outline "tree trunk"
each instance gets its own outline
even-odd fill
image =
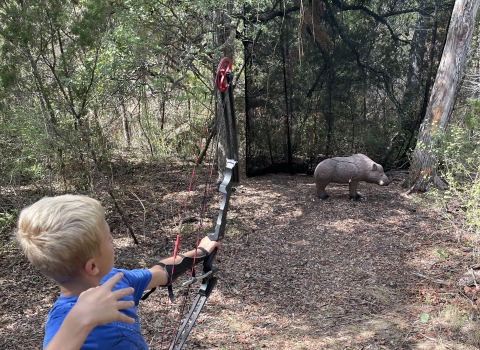
[[[479,0],[456,0],[445,45],[425,117],[420,127],[419,134],[411,165],[408,185],[411,186],[411,190],[426,191],[431,183],[441,188],[446,186],[438,177],[437,172],[439,137],[446,127],[454,105],[456,88],[462,72],[467,52],[471,41],[476,15],[479,5]]]
[[[289,90],[288,86],[290,82],[289,83],[289,78],[287,71],[289,71],[287,68],[287,61],[289,53],[288,42],[288,36],[287,19],[285,17],[281,35],[283,44],[282,51],[283,75],[284,90],[285,102],[285,120],[284,118],[286,136],[287,142],[287,161],[289,170],[293,175],[292,149],[291,145],[290,124],[290,114],[291,108],[290,104],[291,102],[289,94]]]
[[[429,53],[428,64],[428,68],[427,75],[425,83],[423,104],[420,111],[420,115],[415,125],[414,124],[414,129],[417,129],[420,123],[425,117],[428,106],[428,99],[432,83],[432,79],[434,71],[435,59],[435,55],[436,39],[438,27],[438,9],[436,6],[434,18],[434,23],[432,29],[432,35]]]
[[[130,150],[131,148],[131,142],[130,127],[128,118],[127,109],[125,105],[124,97],[120,97],[120,102],[122,114],[122,121],[124,140],[127,149]]]
[[[327,107],[324,111],[324,115],[327,126],[327,130],[325,150],[325,156],[330,158],[331,154],[331,150],[333,147],[332,143],[333,139],[333,125],[334,121],[333,110],[333,97],[332,99],[333,79],[332,72],[328,72],[327,93],[328,95],[326,103]]]
[[[244,38],[243,42],[244,46],[244,63],[245,67],[244,78],[244,90],[245,112],[245,165],[246,175],[249,176],[251,172],[250,169],[250,165],[252,161],[252,148],[250,139],[251,131],[250,121],[251,117],[250,106],[250,85],[251,81],[250,76],[250,69],[252,65],[252,57],[251,53],[253,49],[253,41],[248,39],[247,30],[247,22],[244,16]],[[244,3],[244,14],[246,6]]]
[[[419,117],[419,107],[421,103],[421,93],[422,73],[424,70],[424,60],[426,51],[427,27],[426,29],[427,16],[419,11],[410,48],[410,62],[405,87],[405,91],[400,105],[401,123],[399,133],[394,139],[388,153],[385,158],[385,162],[394,165],[405,162],[405,156],[414,138],[414,134],[418,127],[416,121]],[[419,8],[425,8],[425,0],[419,0]]]

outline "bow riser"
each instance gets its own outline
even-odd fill
[[[238,162],[232,159],[227,159],[226,166],[225,176],[219,188],[220,193],[222,193],[222,201],[220,206],[219,213],[216,224],[215,232],[207,235],[211,240],[216,241],[223,239],[225,232],[226,222],[229,203],[230,198],[232,191],[232,187],[239,183],[239,171]]]

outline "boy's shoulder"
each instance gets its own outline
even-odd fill
[[[69,312],[73,307],[78,300],[77,296],[72,297],[68,297],[60,296],[56,301],[50,310],[46,320],[44,342],[43,347],[45,348],[48,343],[54,336],[60,327],[63,321]]]
[[[51,315],[55,317],[59,317],[62,315],[66,316],[66,315],[70,310],[76,303],[78,299],[78,296],[70,297],[68,297],[60,296],[56,301],[50,310],[48,318],[50,318]]]

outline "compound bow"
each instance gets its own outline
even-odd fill
[[[226,132],[226,145],[225,149],[226,159],[226,166],[224,178],[220,185],[219,190],[222,194],[222,199],[216,224],[215,232],[207,234],[211,240],[216,241],[223,239],[225,233],[227,213],[231,194],[233,190],[233,186],[239,182],[238,152],[238,148],[236,128],[236,121],[234,109],[233,88],[232,84],[233,80],[232,65],[230,59],[225,57],[219,63],[216,74],[216,87],[220,93]],[[215,249],[204,262],[202,275],[197,277],[192,277],[182,284],[187,286],[201,279],[202,281],[196,296],[182,324],[178,329],[173,340],[170,345],[169,350],[177,349],[178,350],[182,348],[201,311],[217,282],[217,278],[215,274],[220,268],[213,266],[213,262],[217,254],[217,249]]]

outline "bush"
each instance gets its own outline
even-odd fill
[[[480,100],[470,100],[468,111],[454,122],[450,124],[442,139],[440,151],[440,161],[439,174],[448,182],[449,188],[441,199],[450,205],[456,202],[465,214],[467,225],[471,228],[476,231],[480,228],[480,113]]]

